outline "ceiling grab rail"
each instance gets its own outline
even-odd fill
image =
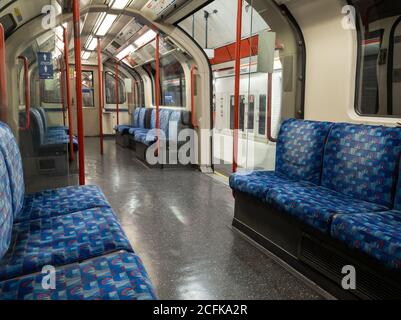
[[[7,123],[8,119],[8,109],[7,111],[8,105],[7,97],[6,78],[6,74],[5,51],[5,35],[3,26],[0,22],[0,121]]]
[[[73,128],[71,108],[71,95],[69,65],[69,57],[68,38],[68,34],[67,30],[64,26],[63,29],[63,36],[64,48],[65,70],[66,93],[67,111],[68,117],[69,139],[69,158],[71,162],[74,161],[75,157],[73,145]]]
[[[200,127],[196,124],[195,105],[195,93],[196,77],[195,70],[197,70],[197,67],[193,65],[191,67],[191,118],[192,126],[193,128],[197,128]]]
[[[99,37],[97,39],[97,52],[98,66],[98,70],[99,102],[99,120],[100,142],[100,154],[104,156],[104,143],[103,122],[103,79],[102,75],[101,48],[101,41]]]
[[[117,125],[120,125],[119,110],[119,62],[116,62],[116,70],[115,74],[116,88],[116,103],[117,121]]]
[[[85,185],[85,159],[84,136],[83,106],[82,81],[82,73],[81,50],[81,41],[80,34],[81,30],[80,25],[80,5],[79,0],[73,0],[73,14],[74,36],[75,63],[76,71],[76,90],[77,112],[78,141],[79,149],[79,181],[80,185]]]
[[[29,71],[29,61],[27,57],[23,56],[18,56],[18,59],[23,61],[24,69],[24,87],[25,107],[25,117],[26,115],[25,124],[25,128],[21,128],[21,130],[30,130],[30,92]]]
[[[156,114],[156,122],[157,142],[157,156],[161,155],[160,154],[160,131],[159,133],[160,127],[160,75],[160,37],[159,33],[157,33],[156,38],[156,53],[155,57],[156,63],[156,71],[155,88],[155,92]]]
[[[240,81],[241,51],[242,29],[242,17],[243,1],[239,0],[237,2],[237,12],[236,33],[235,56],[235,77],[234,100],[234,119],[233,142],[233,158],[232,169],[233,173],[237,172],[238,166],[238,139],[239,117],[239,110],[240,88]]]
[[[266,117],[267,125],[266,124],[267,132],[267,138],[270,142],[275,143],[277,142],[277,139],[272,137],[272,89],[273,89],[272,85],[273,79],[273,75],[272,73],[268,73],[268,90],[267,109],[267,119]]]

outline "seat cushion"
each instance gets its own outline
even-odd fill
[[[389,211],[380,213],[368,214],[342,215],[336,215],[333,219],[331,230],[332,237],[343,242],[351,248],[361,251],[377,260],[390,268],[401,271],[401,211]]]
[[[3,155],[10,180],[10,184],[12,201],[13,214],[15,218],[20,212],[23,206],[25,193],[25,189],[23,169],[22,160],[18,145],[14,136],[10,128],[5,124],[0,122],[0,151]]]
[[[20,214],[15,220],[18,222],[42,218],[48,218],[67,214],[94,208],[103,207],[109,208],[111,206],[98,186],[74,186],[73,187],[69,187],[45,191],[27,195],[24,202],[24,206]]]
[[[155,143],[157,140],[156,130],[150,130],[148,131],[144,131],[136,132],[134,137],[135,141],[142,143],[145,145],[149,146]]]
[[[265,202],[268,191],[273,188],[276,187],[289,185],[294,186],[315,186],[311,184],[306,182],[298,182],[280,173],[275,172],[271,171],[256,171],[251,173],[245,174],[239,173],[231,175],[230,180],[230,187],[235,191],[241,192],[256,198]]]
[[[56,288],[47,290],[43,288],[44,274],[31,275],[3,282],[0,283],[0,299],[3,300],[153,300],[157,299],[153,288],[142,262],[139,257],[131,253],[121,252],[58,268],[57,267],[55,276],[56,282]]]
[[[10,186],[10,182],[4,158],[0,151],[0,260],[8,249],[10,245],[11,239],[12,228],[13,220],[13,213],[11,191]]]
[[[133,136],[134,138],[135,136],[135,134],[140,133],[146,133],[150,131],[149,129],[139,128],[133,128],[129,129],[129,134]]]
[[[289,215],[294,217],[306,224],[322,232],[329,233],[332,219],[335,214],[344,214],[367,213],[385,211],[389,209],[384,206],[359,200],[322,187],[314,187],[310,188],[286,186],[285,187],[273,188],[268,192],[266,200],[273,206]]]
[[[329,136],[325,151],[322,181],[322,186],[345,194],[361,200],[377,203],[389,207],[393,206],[394,193],[401,148],[401,128],[393,128],[377,126],[372,126],[345,124],[340,123],[333,126],[333,128]]]
[[[114,128],[116,132],[123,135],[127,135],[129,132],[129,130],[134,128],[133,126],[127,125],[119,125]]]
[[[77,262],[120,250],[133,251],[116,217],[111,208],[97,208],[66,215],[23,222],[14,225],[10,248],[0,261],[0,281],[34,273],[42,270],[44,266],[50,265],[55,267]]]
[[[293,179],[307,181],[320,186],[323,159],[324,149],[327,138],[333,124],[326,122],[304,121],[302,120],[290,119],[283,122],[278,137],[276,155],[276,171],[280,173],[288,176]]]
[[[46,136],[41,146],[42,147],[46,147],[64,145],[69,145],[70,141],[69,137],[67,136]],[[74,151],[77,152],[78,150],[78,142],[76,138],[73,139],[73,143]]]

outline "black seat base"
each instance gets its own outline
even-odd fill
[[[344,245],[296,220],[257,199],[251,197],[240,192],[235,192],[235,215],[233,223],[233,227],[255,243],[273,254],[315,283],[332,295],[341,299],[401,299],[401,275],[386,268],[370,257],[357,251],[350,249]],[[356,272],[356,290],[344,290],[341,285],[343,277],[342,268],[347,265],[355,266]]]

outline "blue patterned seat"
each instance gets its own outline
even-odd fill
[[[40,114],[44,125],[45,132],[51,134],[60,134],[64,135],[69,133],[69,128],[64,126],[50,126],[48,125],[47,116],[45,109],[40,107],[36,107]]]
[[[3,300],[153,300],[157,299],[148,276],[139,257],[131,253],[116,253],[111,255],[97,258],[63,267],[57,268],[55,277],[56,281],[56,289],[44,289],[42,284],[45,276],[41,273],[16,279],[0,282],[0,299]]]
[[[145,114],[146,113],[146,109],[144,108],[136,108],[132,117],[132,121],[130,125],[121,125],[115,126],[114,130],[118,133],[122,135],[126,135],[128,134],[130,129],[140,128],[139,127],[139,118],[141,113]],[[145,120],[144,117],[142,117],[143,125]]]
[[[268,172],[264,171],[251,173],[245,175],[240,173],[230,176],[230,185],[232,189],[252,196],[264,201],[270,189],[277,186],[289,185],[290,186],[311,186],[318,185],[320,182],[324,148],[327,137],[333,123],[308,121],[303,121],[294,119],[290,119],[283,122],[280,131],[277,143],[276,168],[276,172]]]
[[[359,200],[339,193],[335,191],[322,187],[300,187],[286,186],[272,188],[268,193],[267,200],[270,204],[279,210],[320,231],[326,233],[330,232],[330,226],[332,219],[335,214],[347,214],[381,212],[389,209],[382,205]]]
[[[34,273],[40,271],[42,267],[47,265],[60,266],[84,260],[120,250],[131,252],[132,248],[112,210],[108,208],[96,208],[72,214],[14,224],[11,243],[9,249],[0,262],[0,281]]]
[[[108,208],[111,206],[98,186],[89,186],[75,186],[45,191],[27,195],[24,200],[24,204],[22,209],[14,221],[18,222],[42,218],[48,218],[67,214],[94,208]]]
[[[150,129],[146,128],[146,120],[148,112],[151,112],[151,126],[157,127],[156,126],[156,116],[155,112],[151,111],[149,110],[151,109],[142,108],[140,111],[138,118],[138,126],[136,127],[130,128],[128,131],[129,134],[134,137],[136,132],[146,132]]]
[[[339,215],[335,216],[332,223],[331,232],[332,237],[344,243],[349,247],[356,250],[361,251],[375,259],[389,268],[401,271],[401,211],[388,211],[380,213],[370,214]]]
[[[0,258],[1,260],[8,249],[11,241],[11,237],[13,220],[13,212],[11,191],[10,186],[10,182],[6,165],[2,152],[0,152]]]

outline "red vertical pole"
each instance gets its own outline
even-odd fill
[[[116,102],[117,120],[117,125],[121,124],[120,123],[119,118],[119,80],[119,66],[117,61],[116,66],[116,73],[115,77],[116,83]]]
[[[76,69],[76,92],[77,112],[78,132],[79,154],[79,179],[80,185],[85,185],[85,160],[84,137],[83,108],[82,85],[82,75],[81,52],[80,25],[80,6],[79,0],[73,0],[73,12],[74,34],[75,65]]]
[[[64,89],[65,85],[64,83],[65,81],[63,71],[63,66],[60,60],[60,88],[61,100],[63,115],[63,125],[65,128],[66,124],[66,116],[65,99]]]
[[[98,67],[98,73],[99,93],[99,118],[100,138],[100,151],[102,156],[104,153],[104,143],[103,138],[104,140],[103,133],[103,81],[102,76],[101,49],[101,41],[99,37],[97,40]]]
[[[157,152],[159,156],[160,154],[160,141],[159,136],[160,122],[160,115],[159,111],[160,105],[160,37],[158,33],[157,32],[156,39],[156,58],[155,56],[156,64],[156,70],[155,89],[156,95],[155,93],[156,113],[156,121],[157,141]]]
[[[0,26],[0,120],[4,122],[8,122],[8,109],[7,111],[8,106],[7,97],[6,78],[6,74],[5,51],[5,38],[4,29],[1,23]]]
[[[192,65],[191,70],[191,120],[193,128],[195,128],[197,127],[196,123],[195,114],[195,71],[196,67]]]
[[[23,56],[19,56],[18,59],[22,60],[24,64],[24,89],[25,103],[26,121],[25,130],[29,130],[30,128],[30,93],[29,72],[29,61],[27,57]]]
[[[237,18],[236,35],[235,58],[235,78],[234,101],[234,122],[233,145],[233,159],[232,170],[234,173],[237,172],[238,164],[238,139],[239,117],[240,79],[240,73],[241,51],[242,24],[242,0],[237,0]]]
[[[75,155],[74,156],[73,139],[73,126],[72,122],[71,103],[70,83],[69,66],[69,57],[68,38],[67,29],[63,27],[64,48],[65,70],[66,93],[67,110],[68,114],[69,139],[70,143],[69,142],[69,147],[70,161],[74,161]]]

